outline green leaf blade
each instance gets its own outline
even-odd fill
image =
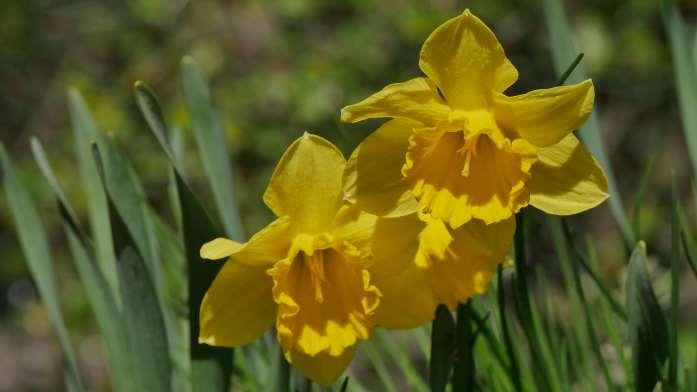
[[[240,240],[244,237],[240,220],[230,159],[227,151],[224,130],[219,116],[214,109],[207,84],[198,66],[192,58],[186,57],[182,60],[183,82],[184,90],[190,112],[195,137],[208,181],[212,189],[216,205],[222,219],[223,225],[228,236],[233,239]]]
[[[0,170],[8,203],[15,225],[21,247],[31,274],[35,282],[42,300],[46,306],[51,322],[55,330],[65,359],[66,375],[66,387],[70,390],[80,391],[84,390],[76,358],[62,313],[59,301],[59,291],[56,284],[56,277],[46,232],[36,207],[25,186],[21,181],[11,159],[5,150],[4,145],[0,142]]]

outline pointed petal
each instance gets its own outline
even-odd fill
[[[208,290],[201,304],[200,313],[200,327],[199,342],[214,346],[239,347],[254,341],[273,325],[276,314],[276,306],[272,296],[272,278],[266,274],[266,268],[244,266],[229,260],[222,268]]]
[[[391,120],[384,124],[377,130],[370,135],[356,148],[348,162],[344,178],[345,199],[372,214],[387,217],[403,216],[414,212],[418,209],[418,205],[407,185],[403,180],[401,171],[409,144],[408,140],[414,127],[420,124],[403,120]]]
[[[569,215],[582,212],[594,207],[603,202],[608,196],[608,186],[607,179],[603,170],[598,163],[574,135],[570,133],[558,144],[538,150],[539,160],[532,168],[532,177],[529,183],[531,205],[548,213],[558,215]]]
[[[244,245],[232,240],[225,238],[217,238],[203,245],[200,250],[200,256],[202,259],[217,260],[225,258],[239,251]]]
[[[419,65],[422,70],[441,90],[450,106],[456,109],[472,109],[488,107],[492,92],[502,92],[517,80],[518,72],[506,57],[503,49],[493,32],[478,18],[466,9],[461,15],[449,20],[437,28],[428,38],[422,46]]]
[[[286,257],[292,241],[292,234],[290,230],[290,222],[289,217],[285,216],[274,221],[252,236],[248,242],[241,244],[234,241],[222,238],[218,238],[203,245],[200,251],[201,258],[213,260],[230,256],[229,257],[236,262],[250,266],[268,266]]]
[[[550,146],[557,143],[574,130],[580,127],[586,120],[592,111],[594,99],[594,86],[590,79],[577,84],[531,91],[525,94],[509,97],[498,93],[495,99],[495,111],[497,120],[503,127],[516,131],[522,137],[534,145],[540,147]]]
[[[328,230],[338,208],[342,193],[342,186],[341,181],[345,165],[345,160],[341,152],[331,143],[325,139],[315,135],[305,133],[288,148],[278,163],[264,196],[264,201],[277,216],[289,215],[293,229],[300,232],[315,233]]]
[[[356,122],[371,118],[391,117],[417,121],[429,125],[434,125],[443,119],[447,119],[451,109],[440,97],[434,84],[426,78],[420,77],[403,82],[391,84],[369,97],[355,104],[344,107],[341,111],[341,122]]]
[[[286,359],[306,377],[315,382],[322,385],[327,386],[335,382],[348,366],[353,358],[355,350],[353,347],[345,351],[340,356],[333,356],[328,354],[322,353],[312,356],[295,351],[289,351],[285,352]]]

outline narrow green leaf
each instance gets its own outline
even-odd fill
[[[653,172],[654,162],[655,164],[656,155],[655,153],[650,156],[642,175],[636,195],[633,216],[633,228],[634,232],[637,236],[641,236],[641,209],[648,186],[649,181]]]
[[[290,392],[290,366],[284,355],[283,350],[278,350],[278,369],[277,373],[276,387],[278,392]],[[349,377],[347,377],[344,383],[345,385]]]
[[[399,370],[405,375],[406,379],[413,391],[428,391],[428,386],[426,380],[416,368],[408,351],[408,344],[399,342],[399,345],[395,340],[395,336],[387,334],[380,330],[376,330],[373,337],[376,343],[389,357],[392,362],[398,366]]]
[[[609,201],[611,211],[627,243],[634,244],[634,234],[626,214],[611,165],[605,149],[597,116],[597,111],[594,111],[578,133],[586,146],[604,169],[607,176],[610,196]],[[562,75],[569,64],[573,63],[578,52],[573,42],[573,36],[561,0],[544,0],[545,21],[547,26],[552,52],[554,67],[558,75]],[[579,64],[567,79],[572,83],[577,83],[587,78],[583,65]]]
[[[182,82],[191,117],[192,125],[205,172],[213,192],[215,202],[227,234],[231,239],[242,240],[243,232],[240,220],[230,159],[228,154],[224,131],[220,118],[214,107],[207,84],[198,66],[192,58],[186,56],[182,61]]]
[[[192,362],[192,390],[211,391],[228,391],[232,366],[232,360],[233,350],[205,345],[198,342],[199,328],[199,311],[201,302],[205,294],[221,267],[224,263],[205,263],[200,259],[199,250],[203,244],[218,236],[218,232],[214,227],[206,212],[180,176],[176,174],[177,191],[181,208],[182,220],[182,230],[187,260],[187,271],[189,279],[189,294],[188,298],[190,329],[190,346]]]
[[[393,379],[393,376],[387,367],[384,360],[377,349],[375,342],[367,342],[364,344],[359,345],[359,349],[364,353],[375,371],[382,385],[381,390],[388,392],[395,392],[400,391]]]
[[[697,72],[691,55],[691,49],[688,43],[687,28],[678,9],[677,2],[673,0],[661,0],[661,12],[663,23],[667,31],[670,44],[674,74],[684,132],[692,165],[692,172],[697,174],[697,112],[693,109],[697,103]]]
[[[90,226],[95,245],[96,256],[100,267],[120,307],[120,297],[118,289],[116,266],[110,228],[106,197],[98,175],[91,149],[91,145],[100,135],[98,130],[84,100],[79,92],[72,88],[68,92],[68,102],[75,141],[76,153],[82,185],[87,197],[87,207]]]
[[[134,85],[134,95],[138,106],[145,120],[153,133],[172,163],[176,166],[175,154],[169,143],[167,127],[159,101],[152,89],[144,81],[136,81]]]
[[[445,391],[446,386],[450,377],[453,361],[455,349],[455,322],[447,306],[443,305],[439,305],[436,310],[435,317],[433,323],[431,341],[431,349],[429,379],[429,383],[432,391],[439,392]]]
[[[30,196],[25,186],[20,179],[12,161],[0,141],[0,171],[7,200],[15,225],[20,244],[28,266],[57,335],[64,356],[65,376],[65,383],[68,390],[80,391],[84,390],[75,355],[60,307],[59,298],[59,291],[56,284],[56,277],[46,232],[35,205]]]
[[[63,224],[78,275],[88,294],[87,298],[95,315],[96,320],[104,340],[114,388],[118,391],[129,391],[135,388],[130,376],[132,372],[131,367],[125,325],[113,293],[96,259],[92,245],[87,237],[80,228],[75,214],[63,190],[54,174],[53,170],[38,139],[32,138],[31,144],[34,156],[44,176],[51,187],[58,201],[58,206],[63,220]]]
[[[344,380],[341,385],[339,389],[339,392],[346,392],[347,390],[349,379],[348,375],[347,377],[344,378]]]
[[[169,350],[164,318],[154,283],[151,279],[144,259],[139,253],[135,240],[131,237],[131,233],[113,203],[111,197],[107,197],[112,227],[113,242],[116,253],[120,287],[122,295],[123,311],[129,341],[135,381],[139,391],[171,391],[172,366],[169,355]]]
[[[506,297],[503,276],[503,268],[499,264],[497,276],[497,302],[500,319],[504,345],[506,349],[510,363],[510,372],[512,381],[516,391],[521,392],[523,391],[522,379],[517,357],[516,349],[515,349],[508,320],[506,305]]]
[[[131,362],[130,344],[127,333],[125,322],[104,276],[97,262],[90,244],[80,235],[73,223],[67,218],[67,213],[63,213],[63,219],[64,227],[75,266],[81,281],[87,293],[87,298],[90,304],[104,341],[109,365],[111,370],[111,376],[112,384],[116,391],[134,391],[137,387],[132,376],[133,372]],[[65,211],[62,207],[60,211]]]
[[[33,155],[44,177],[54,193],[69,215],[72,220],[76,221],[76,215],[72,206],[69,202],[58,181],[49,162],[45,152],[40,142],[36,137],[32,137],[30,142]]]
[[[525,211],[521,211],[516,216],[516,230],[514,239],[516,276],[515,277],[515,291],[516,309],[519,321],[527,340],[532,357],[533,368],[541,388],[548,391],[555,391],[560,390],[561,386],[555,362],[549,358],[546,342],[539,327],[533,317],[533,307],[527,282],[528,273],[525,228]]]
[[[661,377],[662,368],[668,354],[669,343],[666,319],[653,291],[647,269],[646,244],[639,240],[630,258],[626,283],[628,322],[629,334],[632,350],[634,388],[638,391],[653,391],[654,387]]]
[[[627,319],[626,311],[622,305],[617,301],[603,280],[594,270],[589,264],[587,258],[578,248],[575,244],[574,236],[566,220],[564,219],[560,219],[566,241],[571,245],[572,254],[575,258],[576,262],[572,263],[572,269],[576,268],[576,264],[580,265],[593,281],[614,312],[623,320]]]
[[[584,289],[582,284],[579,266],[582,262],[577,258],[576,262],[572,262],[572,269],[574,280],[574,286],[581,303],[587,332],[590,339],[590,343],[591,349],[596,358],[596,360],[602,371],[605,380],[607,390],[614,390],[615,387],[607,362],[603,356],[600,343],[593,320],[593,316],[590,310],[590,306],[587,300]],[[568,243],[571,248],[574,255],[580,254],[573,240],[573,235],[566,221],[562,219],[562,225],[565,231]]]
[[[564,85],[564,84],[571,74],[581,62],[584,56],[584,53],[580,52],[573,61],[560,76],[557,85],[560,86]]]
[[[671,231],[671,304],[669,324],[669,367],[668,378],[666,382],[666,387],[673,390],[678,390],[678,370],[679,366],[678,337],[679,302],[680,298],[679,288],[680,278],[680,252],[681,248],[680,243],[680,232],[679,201],[675,175],[673,172],[672,176]]]
[[[223,263],[205,263],[200,259],[199,250],[203,244],[220,235],[207,213],[181,176],[175,163],[175,155],[167,153],[174,172],[176,192],[180,209],[181,225],[181,231],[184,241],[184,251],[186,258],[188,285],[189,341],[190,346],[192,390],[197,391],[228,391],[233,363],[233,350],[205,345],[198,342],[199,328],[199,310],[202,299]],[[159,117],[157,126],[152,130],[164,151],[173,151],[166,137],[158,136],[158,132],[168,129],[163,118]],[[153,113],[161,113],[161,110],[153,110],[151,105],[157,105],[157,99],[151,99],[147,105],[139,104],[141,111],[152,111],[151,114],[142,113],[146,118]]]
[[[455,340],[456,342],[456,357],[454,362],[452,384],[453,390],[458,391],[469,391],[474,390],[475,380],[475,365],[473,353],[476,335],[471,329],[472,311],[470,301],[465,304],[459,304],[457,308],[457,319]]]

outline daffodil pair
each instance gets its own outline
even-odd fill
[[[388,86],[374,95],[342,110],[342,120],[352,122],[375,117],[393,117],[356,148],[348,162],[329,141],[307,133],[288,148],[273,175],[263,199],[278,218],[244,244],[218,237],[201,248],[202,259],[228,259],[208,291],[201,305],[200,342],[213,345],[236,347],[250,343],[274,325],[286,358],[307,377],[324,385],[334,382],[351,360],[358,340],[368,339],[374,325],[392,328],[411,328],[432,319],[438,303],[452,307],[483,291],[510,248],[515,228],[514,214],[529,204],[549,213],[567,215],[590,209],[607,198],[607,183],[601,168],[571,132],[585,121],[592,108],[594,92],[591,81],[509,97],[502,93],[517,80],[517,71],[506,57],[494,34],[477,18],[468,11],[438,27],[424,43],[419,64],[426,76]]]

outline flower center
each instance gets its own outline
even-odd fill
[[[338,239],[329,234],[324,234],[315,236],[302,234],[295,237],[287,258],[277,262],[268,272],[274,280],[273,295],[278,306],[277,323],[277,332],[284,350],[292,349],[311,356],[324,352],[334,355],[339,355],[358,340],[367,338],[373,323],[372,319],[381,295],[379,291],[370,281],[370,276],[358,251],[352,244]]]
[[[497,126],[492,116],[486,110],[455,113],[446,123],[433,128],[416,129],[410,138],[406,161],[402,169],[403,177],[422,207],[422,211],[449,222],[454,229],[474,218],[490,223],[508,218],[528,202],[528,196],[525,192],[525,184],[529,177],[529,170],[537,158],[535,149],[522,139],[509,140]]]
[[[314,292],[314,300],[321,303],[325,300],[322,291],[322,286],[326,283],[325,270],[325,254],[333,251],[330,249],[324,249],[322,250],[317,250],[310,255],[307,254],[302,251],[298,253],[294,262],[301,263],[309,270],[310,279]]]

